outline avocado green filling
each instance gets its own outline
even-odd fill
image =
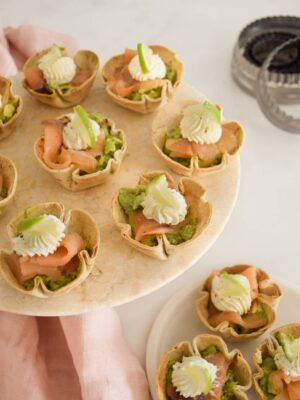
[[[275,390],[272,387],[269,382],[269,377],[272,372],[277,370],[277,368],[273,358],[270,355],[263,360],[261,367],[263,371],[264,376],[260,379],[259,384],[262,389],[266,395],[268,399],[272,399],[276,394]]]
[[[25,282],[24,282],[23,286],[27,291],[33,290],[35,283],[35,279],[36,277],[40,277],[43,281],[48,290],[55,291],[65,286],[77,278],[81,270],[81,266],[79,264],[79,267],[74,271],[70,273],[66,274],[62,274],[59,278],[55,279],[52,279],[45,275],[37,275],[30,279]]]
[[[183,226],[181,227],[176,231],[168,233],[166,233],[166,236],[171,245],[178,245],[182,243],[191,239],[194,235],[196,231],[198,223],[198,219],[196,218],[189,218]]]
[[[232,370],[230,368],[227,373],[227,378],[225,383],[223,387],[222,393],[221,400],[229,400],[235,397],[237,383],[234,379],[234,374]]]
[[[64,94],[68,93],[71,89],[71,84],[69,83],[65,83],[63,84],[48,84],[48,88],[52,93],[55,90],[57,90]]]
[[[248,334],[253,332],[257,330],[256,328],[246,328],[236,324],[229,324],[229,326],[233,328],[238,334]],[[266,324],[267,323],[268,317],[264,307],[262,303],[259,303],[257,306],[256,312],[254,314],[266,320]]]
[[[137,187],[133,189],[129,189],[125,188],[120,189],[118,197],[119,203],[123,210],[128,216],[138,209],[143,201],[146,195],[146,186],[144,185],[138,185]]]
[[[140,90],[132,92],[127,96],[128,99],[132,101],[139,101],[142,99],[143,95],[146,95],[154,99],[160,98],[161,96],[162,90],[162,86],[154,88],[147,90]]]
[[[146,95],[151,98],[156,99],[160,98],[162,93],[162,86],[154,88],[145,90],[145,89],[138,90],[130,93],[126,98],[127,98],[132,101],[141,101],[143,96]],[[177,73],[175,69],[168,65],[166,65],[166,74],[164,78],[170,81],[173,86],[176,83]]]
[[[7,197],[8,195],[8,189],[6,187],[2,187],[0,194],[0,197],[3,199]]]
[[[16,111],[16,106],[13,101],[9,101],[8,103],[3,106],[0,110],[0,120],[1,120],[3,124],[9,121]]]
[[[109,160],[113,158],[116,151],[121,149],[123,145],[123,142],[121,138],[113,134],[111,127],[108,120],[99,113],[92,113],[88,115],[92,119],[97,122],[100,127],[105,133],[105,142],[103,155],[99,158],[97,166],[97,170],[104,170],[107,166]]]
[[[201,356],[204,358],[212,354],[214,354],[218,352],[218,350],[216,346],[214,345],[210,345],[204,349],[201,353]]]

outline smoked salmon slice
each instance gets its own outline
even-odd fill
[[[157,234],[157,235],[175,231],[174,230],[174,227],[159,224],[158,222],[152,219],[147,219],[144,215],[142,211],[136,211],[129,216],[129,222],[132,227],[135,239],[135,240],[140,241],[144,236]]]
[[[219,141],[213,144],[201,144],[184,139],[167,139],[165,143],[165,147],[170,153],[170,157],[189,158],[196,156],[202,160],[209,163],[214,161],[220,154],[231,153],[238,147],[238,140],[236,134],[236,129],[233,129],[228,126],[224,125],[222,127],[222,135]]]
[[[235,324],[247,329],[257,329],[262,327],[266,325],[266,318],[262,315],[253,313],[249,313],[243,318],[236,312],[219,311],[210,316],[208,320],[210,324],[214,327],[216,327],[223,322],[226,321],[230,323]]]
[[[284,392],[284,396],[288,396],[287,398],[290,400],[299,400],[300,398],[300,377],[295,377],[287,376],[284,372],[283,370],[276,370],[278,371],[273,371],[269,376],[269,382],[274,390],[279,394],[280,393]],[[287,393],[286,391],[287,388]]]
[[[62,138],[62,125],[58,120],[52,119],[54,120],[47,120],[42,122],[44,129],[44,152],[42,156],[45,163],[49,168],[58,169],[64,169],[70,165],[70,160],[68,160],[63,163],[57,163],[58,159],[57,159],[63,143]]]
[[[71,160],[71,162],[74,164],[82,171],[89,173],[95,172],[97,165],[97,160],[90,154],[84,151],[70,150],[65,150],[70,154]]]
[[[26,68],[24,72],[26,80],[31,89],[36,90],[41,89],[43,88],[45,84],[45,80],[42,72],[39,68],[35,67],[28,67],[30,68]]]
[[[220,400],[222,395],[223,389],[223,387],[226,381],[227,377],[227,373],[229,365],[229,361],[226,358],[223,353],[219,352],[216,352],[218,353],[208,355],[208,356],[204,358],[209,362],[213,364],[217,367],[217,374],[212,391],[208,396],[206,396],[208,400]]]
[[[101,155],[102,155],[105,139],[101,134],[98,142],[97,143],[97,147],[91,151],[80,151],[63,148],[62,123],[56,120],[47,120],[42,123],[44,127],[44,152],[42,156],[45,163],[49,168],[56,169],[64,169],[68,167],[73,163],[75,165],[82,171],[89,173],[95,172],[97,165],[97,161],[95,158],[95,151]]]
[[[64,266],[70,267],[69,264],[73,258],[82,250],[84,249],[84,243],[82,237],[77,233],[72,233],[66,235],[57,249],[54,253],[47,256],[35,256],[31,257],[27,256],[21,256],[21,257],[14,253],[10,255],[9,262],[14,274],[19,282],[22,284],[27,280],[37,275],[46,275],[50,278],[55,279],[59,277],[64,269]]]
[[[171,157],[190,158],[194,156],[198,156],[202,160],[208,162],[212,162],[220,153],[220,152],[216,144],[199,144],[195,142],[191,142],[186,139],[167,139],[165,145],[166,149],[170,152]]]

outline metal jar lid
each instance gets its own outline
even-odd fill
[[[254,95],[256,79],[259,71],[263,63],[271,52],[283,43],[300,35],[300,18],[291,16],[280,16],[276,17],[268,17],[257,20],[246,26],[239,35],[237,42],[234,48],[232,62],[232,74],[237,83],[246,91]],[[269,69],[269,81],[289,83],[296,80],[300,81],[300,59],[298,53],[299,49],[290,49],[289,52],[282,53],[281,56],[274,60]]]
[[[232,63],[232,73],[233,77],[240,87],[247,92],[256,97],[263,112],[272,123],[289,132],[300,133],[300,120],[289,115],[279,108],[279,104],[300,104],[300,18],[292,16],[277,16],[264,18],[255,21],[246,26],[242,31],[239,36],[233,52]]]

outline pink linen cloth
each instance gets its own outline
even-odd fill
[[[107,308],[91,313],[67,317],[32,317],[0,312],[0,400],[149,400],[148,385],[144,371],[130,350],[124,339],[119,318],[114,310]],[[29,25],[24,25],[18,28],[8,27],[0,30],[0,75],[10,76],[15,74],[27,58],[36,52],[55,43],[62,45],[72,54],[78,47],[77,41],[70,36]]]
[[[32,25],[21,25],[19,28],[7,27],[0,29],[0,75],[9,77],[16,74],[23,65],[27,58],[33,54],[56,43],[66,48],[71,55],[78,49],[78,41],[71,36]]]

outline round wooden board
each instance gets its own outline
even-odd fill
[[[114,104],[106,94],[102,83],[99,78],[82,105],[89,111],[99,111],[115,121],[117,126],[124,129],[127,139],[128,149],[120,171],[105,184],[85,191],[74,193],[65,190],[44,171],[39,166],[33,155],[33,143],[42,133],[40,122],[44,119],[53,118],[71,110],[59,110],[43,105],[30,97],[21,86],[21,75],[13,79],[14,91],[23,97],[24,109],[16,130],[11,136],[0,142],[0,153],[9,157],[15,162],[19,175],[16,198],[13,203],[1,217],[0,247],[10,248],[5,226],[20,210],[36,203],[51,201],[62,202],[67,208],[78,207],[90,212],[99,224],[101,235],[101,243],[99,255],[93,272],[81,286],[67,294],[51,299],[40,299],[21,294],[8,286],[4,280],[0,277],[0,309],[11,312],[30,315],[50,316],[75,314],[90,311],[102,306],[116,306],[138,298],[163,286],[184,272],[204,254],[220,234],[228,219],[235,203],[239,187],[240,167],[239,159],[235,158],[223,171],[214,175],[201,178],[198,180],[206,190],[206,199],[212,204],[213,210],[211,222],[202,235],[189,246],[165,261],[159,261],[148,257],[129,247],[113,224],[111,213],[111,202],[114,194],[121,186],[134,186],[142,172],[167,168],[151,143],[151,125],[155,114],[141,115],[124,109]],[[182,84],[172,101],[180,100],[184,97],[195,98],[201,97],[197,91],[186,84]]]

